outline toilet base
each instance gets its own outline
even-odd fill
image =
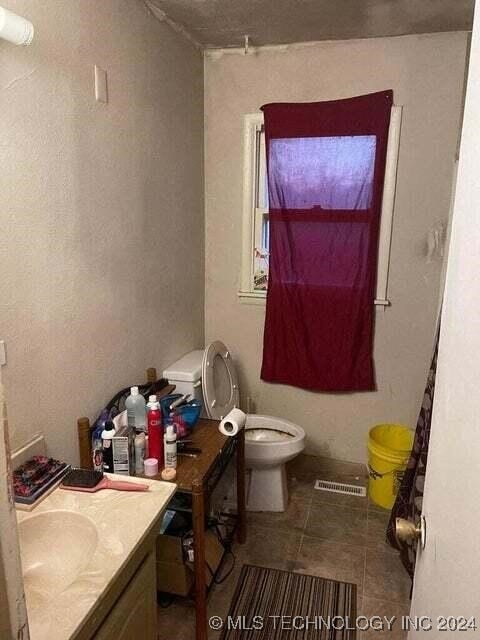
[[[278,466],[262,468],[254,468],[250,469],[250,475],[247,493],[247,511],[261,511],[282,512],[286,510],[288,505],[288,496],[287,479],[285,465],[283,464]]]

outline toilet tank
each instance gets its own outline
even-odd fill
[[[175,393],[190,394],[196,399],[203,403],[202,384],[202,363],[204,354],[204,350],[195,350],[188,353],[165,369],[162,377],[167,379],[169,383],[175,385]]]

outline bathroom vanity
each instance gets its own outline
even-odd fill
[[[176,484],[129,477],[129,481],[148,483],[151,489],[147,492],[126,492],[106,490],[91,494],[57,489],[31,512],[17,512],[24,581],[31,640],[124,640],[137,637],[143,640],[157,640],[155,546],[164,510],[176,488]],[[111,476],[120,479],[124,476]]]
[[[77,639],[114,640],[127,640],[138,637],[148,640],[156,640],[157,636],[156,566],[155,558],[154,535],[153,542],[151,537],[139,550],[132,559],[128,570],[124,571],[123,575],[109,587],[101,606],[97,611],[92,625],[87,624],[73,637]],[[93,631],[97,619],[104,619],[97,632]]]

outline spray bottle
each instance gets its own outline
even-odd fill
[[[164,458],[164,446],[162,428],[162,416],[159,403],[157,399],[156,395],[150,395],[147,407],[148,442],[149,457],[157,459],[159,462],[159,467],[163,466]]]

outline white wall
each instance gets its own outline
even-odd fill
[[[2,0],[2,5],[33,20],[36,30],[33,46],[21,49],[0,40],[0,222],[0,337],[7,341],[8,361],[4,374],[13,448],[25,442],[33,432],[44,431],[51,454],[73,461],[77,460],[76,417],[86,415],[93,418],[116,391],[130,384],[144,381],[146,366],[157,366],[159,372],[174,359],[204,342],[203,175],[203,55],[179,35],[152,17],[141,0],[46,0]],[[94,99],[93,64],[108,70],[109,105],[97,104]]]
[[[208,54],[205,64],[206,177],[206,339],[222,339],[235,354],[240,371],[243,397],[252,396],[257,411],[286,417],[303,425],[308,434],[308,451],[354,461],[365,461],[368,428],[377,422],[391,421],[415,425],[432,349],[441,261],[427,263],[424,253],[427,234],[432,227],[448,218],[452,172],[461,112],[467,33],[443,34],[324,43],[259,50],[246,56],[236,53]],[[273,101],[317,101],[358,95],[393,88],[395,103],[404,106],[390,272],[389,296],[392,308],[376,310],[375,355],[378,388],[376,392],[338,395],[314,393],[286,386],[263,383],[259,378],[263,337],[264,307],[243,305],[236,299],[240,282],[242,187],[242,138],[243,114],[257,111],[262,104]]]
[[[7,414],[0,368],[0,639],[5,640],[28,640],[29,635],[25,597],[23,589],[23,581],[21,577],[21,564],[17,534],[17,524],[11,484],[12,470],[10,464],[10,457]]]
[[[426,521],[426,547],[417,556],[411,615],[430,617],[433,629],[428,633],[411,631],[408,638],[440,638],[445,634],[437,632],[439,617],[452,616],[449,638],[477,637],[478,632],[469,627],[467,633],[452,621],[461,616],[475,620],[477,628],[480,617],[480,602],[478,596],[478,577],[480,572],[479,536],[480,520],[478,506],[480,483],[478,464],[480,452],[480,396],[478,389],[480,370],[480,281],[478,276],[480,260],[480,232],[479,221],[480,199],[480,119],[477,111],[480,98],[480,11],[477,3],[474,21],[462,136],[445,289],[445,303],[443,307],[435,392],[422,511]]]

